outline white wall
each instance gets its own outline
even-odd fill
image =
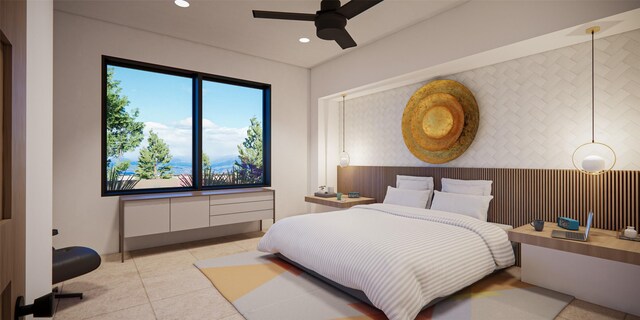
[[[591,42],[579,44],[442,77],[461,82],[472,91],[479,105],[480,125],[474,141],[464,154],[444,165],[459,167],[522,168],[573,168],[570,157],[575,148],[591,140]],[[616,151],[618,159],[615,170],[640,170],[640,82],[640,29],[599,39],[595,41],[596,73],[595,85],[596,129],[596,141],[607,143]],[[346,111],[346,146],[354,165],[377,166],[426,166],[430,165],[412,155],[405,145],[401,130],[401,119],[407,103],[413,93],[428,81],[417,83],[349,100]]]
[[[497,49],[515,43],[620,13],[640,7],[639,1],[590,1],[587,5],[580,1],[471,1],[451,10],[366,46],[360,47],[342,56],[315,67],[311,71],[311,103],[309,117],[309,191],[315,190],[318,185],[324,183],[318,177],[324,176],[322,162],[324,157],[322,141],[319,137],[322,131],[319,112],[325,102],[321,98],[424,70],[441,66],[457,60]],[[441,70],[443,75],[464,70]],[[493,52],[497,57],[499,52]]]
[[[51,255],[52,237],[52,166],[53,85],[53,0],[43,0],[41,1],[27,1],[27,46],[26,133],[26,298],[26,302],[31,304],[34,299],[50,292],[52,277],[52,259]]]
[[[153,33],[55,11],[54,16],[54,177],[54,227],[60,228],[61,233],[54,241],[57,246],[76,245],[89,246],[102,253],[116,252],[118,248],[118,234],[117,197],[100,197],[101,74],[101,54],[272,84],[272,185],[276,192],[276,219],[305,212],[304,198],[307,184],[307,113],[309,97],[309,70]],[[198,230],[171,235],[154,236],[127,242],[129,248],[145,246],[151,243],[167,243],[257,229],[257,222],[237,226]]]

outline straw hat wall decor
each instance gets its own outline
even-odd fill
[[[410,99],[405,108],[402,119],[402,132],[405,144],[414,156],[426,162],[434,164],[440,164],[448,162],[458,157],[465,152],[475,138],[479,123],[479,114],[477,102],[470,90],[460,83],[452,80],[435,80],[425,85],[416,91]]]

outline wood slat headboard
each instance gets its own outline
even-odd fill
[[[589,211],[593,210],[594,214],[593,224],[595,228],[618,230],[629,225],[638,227],[640,219],[640,171],[614,171],[598,176],[585,175],[575,170],[555,169],[462,168],[440,167],[389,167],[367,166],[351,166],[344,168],[338,167],[338,191],[343,192],[358,191],[363,196],[375,198],[377,202],[382,202],[385,196],[387,186],[395,186],[396,175],[433,176],[436,190],[441,190],[441,177],[470,180],[493,180],[492,193],[493,197],[488,214],[488,221],[511,225],[515,227],[529,223],[533,218],[554,222],[558,216],[565,216],[580,220],[583,226]]]

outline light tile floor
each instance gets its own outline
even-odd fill
[[[193,265],[195,261],[254,250],[263,232],[245,234],[136,251],[127,254],[125,262],[121,263],[119,254],[103,256],[102,265],[96,270],[86,275],[57,285],[65,292],[83,292],[85,296],[84,300],[76,299],[63,299],[58,302],[55,318],[59,320],[70,319],[113,320],[118,319],[152,320],[177,319],[199,319],[240,320],[244,319],[234,308]],[[607,320],[611,319],[626,320],[640,320],[640,317],[634,316],[579,300],[575,300],[558,315],[557,320]]]

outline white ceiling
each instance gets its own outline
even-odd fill
[[[453,8],[469,0],[385,0],[362,14],[348,21],[347,29],[359,46],[343,51],[335,42],[317,39],[313,22],[253,19],[251,9],[294,12],[313,13],[320,8],[320,0],[191,0],[190,8],[179,8],[170,0],[55,0],[54,5],[57,10],[175,37],[272,60],[309,68],[370,43]],[[307,37],[311,39],[311,43],[303,44],[298,42],[299,37]]]

